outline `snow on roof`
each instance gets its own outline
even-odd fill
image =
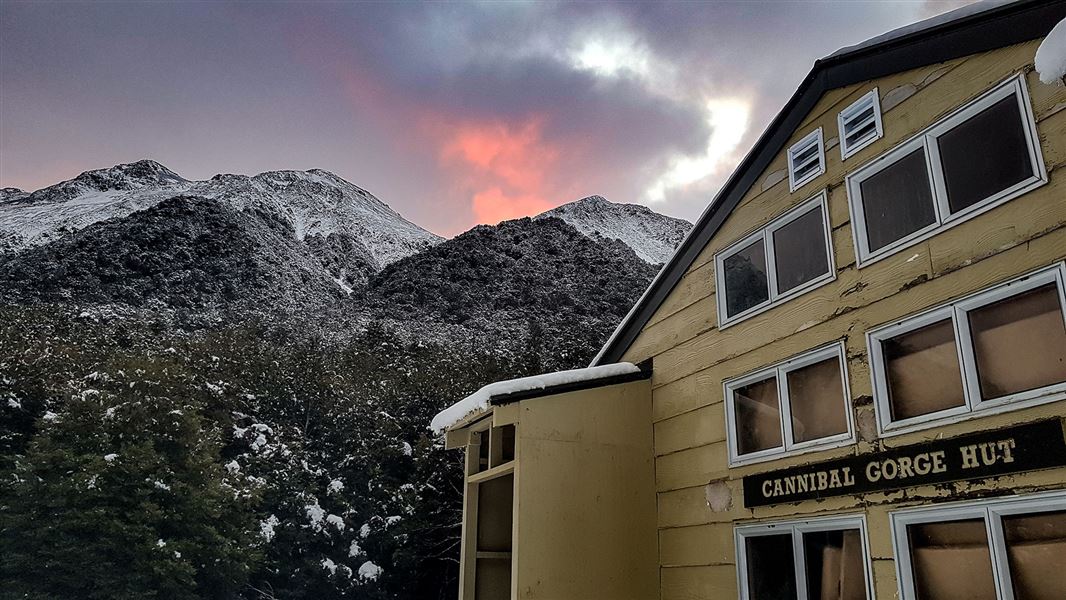
[[[631,363],[621,362],[606,365],[562,371],[515,379],[495,382],[481,388],[474,393],[437,414],[432,420],[430,428],[434,433],[439,433],[454,425],[470,414],[487,409],[491,397],[519,392],[542,389],[567,384],[594,380],[639,372],[640,368]]]
[[[833,58],[845,54],[861,50],[883,43],[892,41],[955,21],[959,20],[1012,3],[1018,0],[982,0],[972,4],[920,21],[895,29],[857,44],[841,48],[824,58]]]
[[[1046,84],[1063,83],[1066,78],[1066,18],[1052,29],[1040,45],[1035,56],[1035,67],[1040,77],[1041,82]]]

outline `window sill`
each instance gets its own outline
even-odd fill
[[[895,425],[891,424],[879,425],[879,438],[889,438],[942,426],[969,421],[986,416],[996,415],[1059,401],[1066,400],[1066,383],[1061,383],[1041,390],[1024,392],[987,401],[970,411],[935,417],[917,422],[912,422]]]
[[[811,445],[803,445],[787,451],[760,451],[767,454],[747,455],[740,457],[729,457],[729,468],[736,468],[804,455],[827,450],[837,449],[855,444],[856,440],[853,434],[849,433],[844,435],[806,443]]]
[[[836,273],[834,269],[828,273],[802,285],[770,302],[749,309],[735,316],[721,320],[717,329],[721,331],[790,301],[836,280]]]

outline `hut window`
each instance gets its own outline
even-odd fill
[[[937,600],[941,599],[994,600],[1013,598],[1020,600],[1048,600],[1066,597],[1066,570],[1062,561],[1066,553],[1066,495],[1062,491],[1017,498],[989,500],[946,507],[911,509],[893,513],[891,519],[900,575],[900,597],[909,600]]]
[[[854,440],[851,415],[849,408],[842,344],[836,343],[727,382],[725,386],[729,424],[730,454],[731,464],[737,465],[828,446],[849,443]]]
[[[758,231],[748,236],[716,255],[716,278],[718,289],[718,312],[720,328],[754,315],[833,279],[834,274],[825,194],[821,194],[782,215]]]
[[[788,165],[790,185],[790,191],[796,190],[825,172],[825,164],[822,133],[822,129],[818,128],[790,147],[788,151]]]
[[[1019,75],[1011,78],[938,122],[921,133],[847,176],[846,182],[860,267],[891,254],[1046,183],[1047,177],[1040,152],[1035,126],[1023,77]]]
[[[744,600],[794,600],[800,597],[823,600],[866,600],[871,597],[870,570],[866,546],[865,520],[861,517],[836,517],[827,519],[745,526],[736,528],[739,577],[741,584],[740,597]]]
[[[915,316],[867,332],[878,418],[882,432],[912,429],[992,411],[1066,398],[1066,264],[1061,263]]]
[[[883,136],[883,130],[878,90],[876,87],[838,114],[838,124],[841,154],[842,161]]]

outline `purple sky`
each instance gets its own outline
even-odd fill
[[[880,33],[967,3],[963,1],[712,2],[559,4],[542,2],[445,3],[284,3],[0,2],[0,185],[34,190],[95,168],[151,157],[190,179],[205,179],[219,172],[254,174],[267,170],[325,168],[369,190],[410,219],[442,235],[453,235],[473,225],[531,214],[591,194],[648,205],[660,212],[694,220],[776,111],[782,106],[817,58]]]

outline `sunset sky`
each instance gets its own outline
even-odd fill
[[[252,174],[275,169],[327,169],[371,191],[406,217],[446,237],[478,224],[529,215],[590,194],[647,205],[660,212],[694,220],[777,110],[783,105],[817,58],[880,33],[967,3],[958,1],[714,2],[557,4],[545,2],[433,3],[281,3],[13,2],[0,0],[0,185],[34,190],[89,170],[151,157],[190,179],[206,179],[219,172]]]

